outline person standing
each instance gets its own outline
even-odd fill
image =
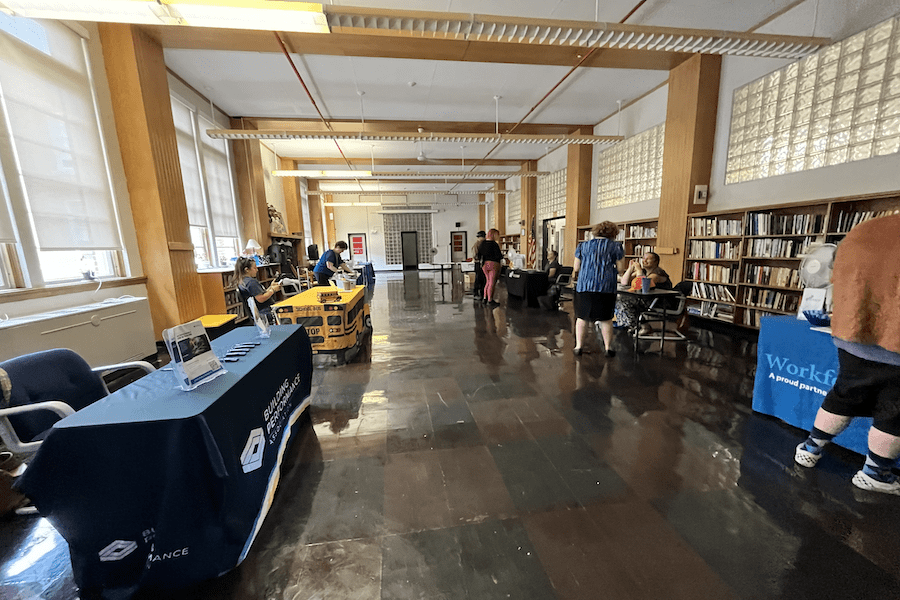
[[[253,297],[260,315],[271,323],[275,321],[274,316],[271,311],[271,307],[274,302],[273,297],[281,288],[280,283],[274,282],[265,290],[257,279],[258,269],[254,257],[238,257],[235,263],[234,276],[234,283],[245,302],[248,298]]]
[[[499,303],[495,301],[494,296],[496,284],[500,273],[501,268],[502,252],[499,245],[496,240],[499,238],[499,231],[493,228],[488,231],[486,239],[482,241],[479,247],[477,255],[483,262],[482,268],[486,278],[483,303],[498,307]]]
[[[900,215],[883,217],[864,222],[852,229],[838,246],[832,277],[833,287],[832,335],[838,352],[839,368],[836,382],[825,398],[806,441],[798,445],[795,451],[795,462],[804,467],[814,467],[821,457],[824,447],[846,428],[855,417],[869,416],[874,419],[868,435],[868,452],[863,468],[852,477],[852,485],[864,490],[900,495],[900,482],[892,470],[900,453],[900,300],[900,274],[896,269],[900,256]]]
[[[321,286],[325,286],[329,285],[329,281],[334,274],[342,270],[348,273],[354,273],[353,269],[349,268],[344,262],[340,255],[348,247],[345,241],[337,241],[332,249],[330,249],[323,254],[314,268],[314,272],[317,278],[317,285]]]
[[[576,288],[576,324],[575,328],[576,342],[573,351],[576,356],[581,355],[588,322],[599,321],[607,357],[613,357],[616,353],[612,348],[613,326],[612,322],[616,298],[617,273],[616,262],[624,257],[624,250],[621,243],[614,241],[619,231],[617,225],[609,221],[605,221],[596,225],[592,229],[593,238],[576,246],[573,274],[577,277]]]
[[[484,290],[486,282],[486,277],[483,270],[483,262],[479,255],[479,248],[486,236],[485,231],[481,230],[476,233],[476,241],[472,248],[472,252],[475,269],[475,279],[473,291],[473,296],[474,300],[479,301],[483,299],[484,295]]]

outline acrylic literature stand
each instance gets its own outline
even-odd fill
[[[253,320],[256,325],[259,332],[259,337],[264,338],[270,338],[270,325],[268,319],[259,313],[255,300],[252,296],[247,299],[247,301],[251,314]]]
[[[218,358],[212,350],[208,335],[200,319],[162,331],[162,336],[171,357],[171,365],[182,390],[187,391],[192,390],[226,372]]]

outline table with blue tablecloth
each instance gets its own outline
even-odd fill
[[[519,297],[523,298],[528,306],[533,307],[539,307],[538,297],[547,294],[549,287],[549,283],[547,271],[510,269],[505,273],[505,280],[508,295]]]
[[[828,333],[813,330],[809,322],[792,316],[762,317],[757,352],[757,365],[752,404],[753,410],[763,414],[774,416],[791,425],[809,432],[825,396],[832,387],[838,372],[837,351]],[[847,429],[834,439],[836,444],[864,455],[867,453],[867,433],[872,422],[872,418],[856,418]]]
[[[240,327],[211,342],[214,352],[220,357],[236,343],[257,341],[262,343],[236,362],[226,362],[226,373],[188,393],[179,389],[173,372],[161,369],[56,423],[17,484],[69,543],[75,581],[82,590],[99,590],[110,597],[126,597],[139,587],[180,587],[221,575],[244,560],[271,504],[279,476],[280,464],[296,421],[309,404],[312,369],[311,346],[302,325],[274,325],[269,339],[260,339],[256,327]]]

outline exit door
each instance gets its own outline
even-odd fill
[[[467,232],[463,231],[451,232],[451,262],[464,262],[467,258]]]
[[[414,270],[418,268],[419,261],[418,258],[418,234],[413,230],[408,232],[401,232],[401,245],[403,270]]]

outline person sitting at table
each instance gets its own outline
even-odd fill
[[[257,279],[258,268],[253,257],[242,256],[236,259],[234,273],[234,280],[240,294],[245,301],[251,297],[255,300],[259,314],[271,323],[275,322],[274,315],[271,311],[271,307],[274,302],[273,295],[281,289],[279,282],[274,282],[265,290]]]
[[[629,286],[634,290],[640,290],[642,286],[642,281],[645,276],[651,280],[650,287],[665,290],[674,289],[671,279],[667,273],[659,267],[660,257],[654,252],[646,252],[640,260],[636,259],[631,260],[628,267],[619,279],[619,283],[624,286]],[[634,330],[637,325],[639,313],[642,307],[640,300],[632,297],[620,297],[617,301],[615,311],[617,327]],[[643,325],[640,332],[643,335],[653,332],[649,325]]]
[[[558,253],[554,250],[548,250],[547,257],[548,263],[545,269],[548,277],[548,282],[551,286],[555,283],[561,266],[558,260]]]
[[[340,255],[344,251],[348,248],[347,243],[343,241],[337,241],[332,249],[325,252],[320,258],[314,269],[317,279],[317,285],[322,286],[329,286],[329,280],[337,273],[342,270],[348,273],[354,274],[355,273],[343,260]]]
[[[577,316],[575,329],[576,341],[573,351],[576,356],[580,356],[583,352],[587,323],[599,321],[607,357],[613,357],[616,353],[612,348],[613,328],[612,324],[616,295],[616,262],[625,255],[621,243],[614,240],[618,233],[618,225],[609,221],[605,221],[596,225],[592,229],[593,239],[585,241],[576,247],[573,275],[577,276],[582,270],[584,274],[577,278],[576,289],[576,312]]]
[[[868,432],[868,452],[863,468],[851,478],[852,485],[863,490],[900,495],[900,481],[893,471],[900,453],[900,304],[896,295],[900,281],[895,268],[900,258],[900,215],[891,215],[864,222],[853,228],[839,245],[832,272],[833,292],[832,336],[837,349],[839,365],[837,379],[825,397],[806,441],[796,447],[794,461],[802,467],[814,467],[821,457],[823,449],[857,417],[873,417],[873,423]]]

